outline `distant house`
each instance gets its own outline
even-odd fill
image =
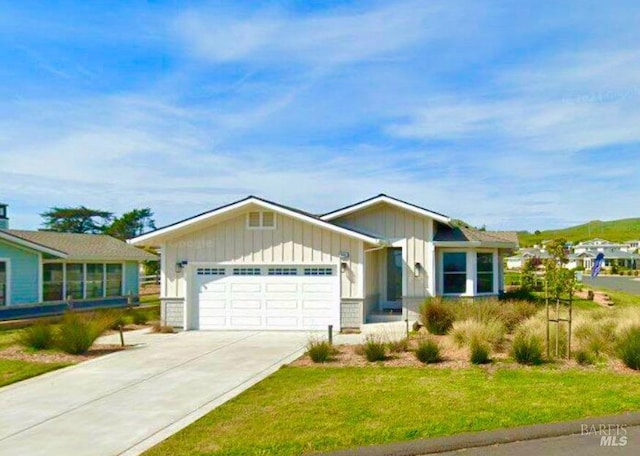
[[[506,258],[507,269],[519,269],[523,267],[526,261],[534,259],[542,260],[547,259],[552,257],[544,248],[537,247],[532,248],[528,248],[520,249],[517,254]]]
[[[139,262],[156,259],[155,256],[112,237],[104,235],[80,234],[9,229],[9,220],[7,216],[7,205],[0,203],[0,307],[10,307],[27,304],[64,302],[68,298],[80,302],[106,303],[126,300],[127,295],[139,295]]]
[[[605,254],[604,265],[605,268],[612,268],[614,265],[630,269],[636,269],[640,268],[640,255],[634,253],[629,243],[620,244],[597,238],[574,245],[566,245],[569,251],[565,267],[569,269],[584,269],[588,270],[592,268],[596,258],[599,253]],[[506,259],[507,269],[521,269],[526,261],[534,258],[541,261],[549,258],[552,256],[546,251],[544,242],[542,247],[527,248],[519,250],[516,255],[511,256]]]
[[[585,269],[591,269],[596,258],[599,253],[604,254],[604,267],[609,268],[615,266],[623,267],[629,269],[638,269],[640,266],[640,255],[633,253],[632,252],[630,243],[615,243],[599,238],[582,242],[574,246],[573,250],[576,255],[580,256],[583,260],[583,265]]]

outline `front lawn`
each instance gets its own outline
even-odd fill
[[[0,359],[0,387],[16,382],[67,366],[70,364],[68,363],[53,363],[35,362],[13,359]]]
[[[485,430],[548,422],[563,421],[640,409],[640,374],[543,367],[531,368],[478,368],[450,369],[430,367],[414,368],[396,368],[372,366],[359,368],[286,367],[150,450],[146,455],[255,455],[289,455],[456,434],[461,432]]]

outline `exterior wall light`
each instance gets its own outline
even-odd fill
[[[341,262],[341,271],[342,273],[346,272],[347,268],[348,270],[348,266],[347,262]]]
[[[184,269],[184,268],[188,263],[188,261],[184,260],[177,262],[175,266],[175,272],[178,274],[182,273]]]
[[[420,276],[423,269],[423,268],[420,262],[416,262],[414,266],[414,273],[415,277],[419,277]]]

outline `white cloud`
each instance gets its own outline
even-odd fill
[[[196,57],[213,62],[243,61],[252,63],[261,62],[332,64],[347,62],[352,63],[360,60],[381,57],[416,44],[426,38],[453,36],[455,32],[442,26],[443,22],[462,21],[476,10],[471,5],[467,11],[444,8],[440,2],[405,1],[366,10],[348,9],[337,9],[329,12],[305,16],[293,16],[280,11],[262,11],[239,18],[226,11],[189,10],[178,16],[173,25],[173,31],[182,41],[186,49]],[[458,29],[456,33],[462,34],[464,29]]]

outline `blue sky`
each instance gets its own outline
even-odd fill
[[[39,213],[52,206],[83,205],[120,212],[136,207],[152,207],[159,226],[252,194],[311,211],[323,212],[384,192],[473,223],[496,229],[544,229],[588,221],[639,216],[640,184],[640,4],[632,1],[380,1],[376,2],[63,2],[0,2],[0,200],[9,204],[12,227],[38,228]]]

